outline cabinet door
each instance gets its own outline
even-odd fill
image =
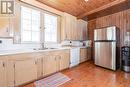
[[[38,79],[43,77],[43,70],[42,63],[43,65],[42,59],[44,58],[38,58],[37,61],[37,77]]]
[[[10,30],[9,25],[9,21],[10,23],[9,18],[4,17],[0,17],[0,37],[9,37],[9,28]]]
[[[60,57],[60,70],[63,70],[69,68],[70,62],[70,54],[68,53],[62,53]]]
[[[86,22],[82,24],[82,40],[87,40],[88,35],[87,34],[87,22]]]
[[[69,39],[70,41],[71,37],[71,30],[70,32],[71,28],[71,22],[70,15],[69,14],[65,14],[65,36],[66,38],[64,39]]]
[[[27,59],[29,60],[15,61],[15,86],[17,86],[31,81],[36,80],[37,76],[37,68],[35,67],[37,67],[34,59]]]
[[[80,63],[85,62],[87,59],[87,49],[85,48],[81,49],[80,50]]]
[[[7,87],[7,83],[5,82],[7,82],[6,77],[6,69],[5,65],[3,61],[0,61],[0,87]]]
[[[44,75],[43,73],[44,76],[54,73],[58,71],[58,62],[56,56],[52,55],[46,55],[45,57],[44,55],[43,64],[43,69]]]
[[[76,32],[76,22],[77,24],[76,19],[77,21],[76,17],[73,16],[69,14],[65,13],[64,16],[65,20],[64,18],[65,22],[65,27],[64,25],[65,29],[64,27],[65,31],[65,36],[66,38],[64,39],[71,40],[76,40],[76,35],[77,37]]]
[[[77,40],[77,35],[78,37],[77,33],[77,30],[76,25],[77,21],[76,17],[72,16],[70,16],[71,24],[70,28],[70,32],[71,40]]]
[[[77,27],[78,31],[77,29],[78,33],[78,39],[81,40],[87,40],[87,22],[80,19],[77,21]]]
[[[91,58],[92,56],[91,55],[92,51],[91,53],[91,48],[88,48],[87,50],[88,54],[87,52],[87,58],[89,59],[93,59]]]
[[[15,80],[14,76],[15,78],[14,74],[14,61],[6,61],[6,72],[7,80],[7,84],[8,86],[6,87],[14,87],[15,83],[14,85],[15,81]]]
[[[82,40],[83,36],[82,38],[82,24],[80,20],[77,20],[77,25],[78,37],[79,40]]]

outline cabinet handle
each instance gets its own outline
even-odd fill
[[[61,55],[60,58],[61,60]]]
[[[36,64],[37,64],[36,60],[35,63]]]
[[[5,63],[3,63],[3,67],[5,67]]]
[[[58,59],[61,59],[61,57],[62,56],[58,55]]]
[[[67,33],[65,36],[65,39],[68,39]]]
[[[15,69],[15,64],[13,66]]]

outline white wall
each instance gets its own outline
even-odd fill
[[[41,44],[31,43],[33,44],[15,44],[13,43],[13,39],[9,38],[0,38],[0,41],[2,41],[2,43],[0,43],[0,50],[17,50],[22,49],[20,50],[25,49],[33,49],[36,48],[34,49],[41,48]],[[61,46],[60,44],[54,43],[45,43],[45,47],[48,48],[57,48]]]
[[[1,39],[2,43],[0,43],[0,50],[10,50],[23,49],[27,49],[40,48],[40,44],[13,44],[13,39],[6,39],[0,38],[0,41]]]

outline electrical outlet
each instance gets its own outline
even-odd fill
[[[2,42],[2,40],[0,40],[0,45]]]

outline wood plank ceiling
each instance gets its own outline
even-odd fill
[[[85,13],[88,12],[89,12],[96,9],[101,7],[114,1],[117,1],[115,0],[88,0],[86,3],[85,0],[36,0],[47,5],[61,11],[66,12],[73,15],[77,17],[81,17],[79,16]]]

